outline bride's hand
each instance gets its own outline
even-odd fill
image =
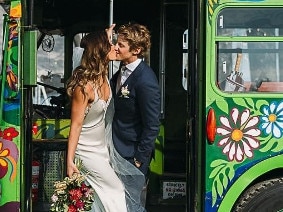
[[[70,177],[75,173],[80,173],[78,169],[74,163],[72,161],[72,163],[67,165],[67,176]]]
[[[109,28],[105,29],[106,32],[109,39],[109,41],[112,45],[113,44],[112,41],[114,30],[114,26],[115,28],[116,24],[112,24]]]

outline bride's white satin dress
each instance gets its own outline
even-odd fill
[[[107,102],[101,99],[96,99],[87,109],[82,129],[76,151],[76,157],[82,160],[84,170],[89,172],[86,178],[88,183],[92,186],[95,191],[95,201],[92,208],[92,211],[99,212],[125,212],[127,211],[124,186],[115,173],[109,162],[110,161],[108,148],[105,139],[105,117],[106,111],[112,97],[111,94]]]

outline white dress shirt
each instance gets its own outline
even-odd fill
[[[135,61],[131,63],[126,65],[125,68],[123,66],[121,69],[121,79],[120,83],[121,81],[120,85],[123,85],[124,83],[127,79],[140,63],[142,60],[143,59],[139,59],[135,60]],[[123,69],[124,68],[124,71]]]

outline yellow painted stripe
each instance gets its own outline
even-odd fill
[[[212,7],[209,7],[209,14],[212,15],[213,14],[213,10]]]

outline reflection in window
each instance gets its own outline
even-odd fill
[[[64,37],[60,35],[45,35],[43,40],[37,53],[37,82],[42,83],[48,86],[38,85],[34,89],[33,103],[40,105],[46,105],[51,106],[50,100],[52,96],[56,96],[61,95],[55,89],[59,88],[64,87],[62,80],[64,76]]]
[[[278,91],[280,87],[274,88],[269,87],[264,90],[263,87],[269,85],[283,86],[283,42],[218,42],[217,67],[217,79],[220,89],[226,91]]]
[[[80,47],[80,43],[82,38],[84,35],[83,33],[79,33],[75,35],[73,41],[73,55],[72,59],[73,63],[73,70],[78,66],[79,66],[81,62],[81,58],[83,53],[83,48]]]

